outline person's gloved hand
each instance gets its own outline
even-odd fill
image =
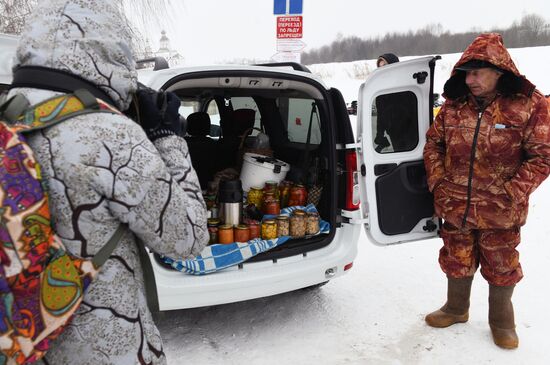
[[[177,95],[171,92],[159,93],[151,89],[139,89],[137,93],[140,122],[150,140],[153,141],[157,139],[171,135],[180,135],[181,131],[181,126],[179,114],[179,109],[181,102]]]

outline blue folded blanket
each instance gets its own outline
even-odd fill
[[[231,266],[237,265],[258,254],[269,250],[284,243],[290,239],[288,235],[271,240],[263,240],[259,238],[254,239],[247,242],[236,242],[229,244],[213,244],[204,248],[200,255],[193,259],[181,260],[176,260],[166,257],[162,257],[163,261],[168,264],[174,269],[188,274],[201,275],[209,274]],[[295,206],[282,209],[280,214],[288,214],[297,209],[301,209],[307,212],[318,212],[312,203],[305,207]],[[330,224],[324,220],[320,220],[320,230],[318,234],[324,234],[330,232]]]

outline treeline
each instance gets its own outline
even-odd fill
[[[304,64],[326,63],[333,62],[345,62],[375,58],[384,53],[392,52],[399,56],[438,54],[455,53],[462,52],[473,40],[479,34],[485,32],[497,32],[502,35],[507,48],[517,48],[550,45],[550,25],[547,20],[536,14],[527,14],[506,29],[493,29],[475,30],[454,34],[444,30],[441,24],[429,25],[417,31],[409,31],[405,33],[389,33],[380,37],[364,39],[356,36],[346,37],[340,36],[330,44],[301,54],[301,61]]]

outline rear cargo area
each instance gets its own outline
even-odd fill
[[[175,92],[182,101],[180,113],[193,166],[198,175],[205,201],[210,212],[209,229],[211,233],[211,244],[233,242],[256,238],[267,239],[287,234],[291,238],[282,245],[252,258],[246,262],[269,260],[300,254],[326,246],[331,242],[336,224],[337,186],[333,128],[327,94],[323,87],[307,78],[283,77],[279,74],[221,73],[209,73],[182,76],[170,82],[165,89]],[[298,211],[281,218],[280,211],[285,207],[303,206],[314,204],[318,215]],[[330,222],[330,232],[323,234],[315,233],[315,219]]]

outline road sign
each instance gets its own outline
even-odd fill
[[[303,0],[274,0],[274,15],[293,14],[303,14]]]
[[[303,16],[277,16],[277,39],[292,38],[302,38],[303,22]]]
[[[305,43],[299,39],[278,39],[277,42],[277,51],[282,52],[298,52],[302,50],[306,47]]]
[[[270,58],[275,62],[293,62],[300,63],[301,61],[301,54],[298,52],[279,52],[274,55]]]

